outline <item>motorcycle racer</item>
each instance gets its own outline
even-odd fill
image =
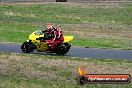
[[[48,29],[43,31],[45,32],[51,37],[49,39],[45,40],[44,41],[48,44],[49,48],[50,49],[46,51],[52,51],[55,47],[55,45],[62,43],[64,40],[63,34],[61,29],[53,26],[54,25],[48,25],[47,28]]]

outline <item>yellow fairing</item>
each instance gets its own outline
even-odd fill
[[[35,39],[37,38],[45,36],[43,35],[45,34],[41,35],[35,35],[34,31],[33,33],[29,35],[29,40],[32,40],[32,42],[41,42],[38,40]]]
[[[43,52],[47,50],[45,49],[48,49],[48,47],[46,43],[44,42],[40,42],[40,40],[36,40],[36,38],[43,37],[44,37],[44,34],[41,34],[35,35],[34,31],[33,33],[29,35],[29,40],[32,40],[32,43],[36,45],[37,49],[35,50]]]
[[[35,38],[44,37],[44,33],[43,35],[35,35],[34,32],[33,33],[29,35],[29,40],[32,40],[32,42],[40,42],[39,40],[35,40],[37,39]],[[64,36],[64,42],[68,42],[72,40],[73,40],[73,36]]]
[[[64,36],[64,43],[67,42],[71,41],[72,39],[73,41],[73,36]]]

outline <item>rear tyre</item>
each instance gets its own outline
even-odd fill
[[[71,46],[71,45],[67,43],[62,43],[64,44],[56,45],[55,49],[55,53],[58,55],[62,55],[66,54],[69,50]]]
[[[34,51],[36,48],[33,44],[32,42],[24,42],[21,46],[21,50],[25,53],[29,53]]]

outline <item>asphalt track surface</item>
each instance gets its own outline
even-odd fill
[[[109,49],[104,49],[88,48],[81,48],[73,46],[72,46],[70,50],[66,55],[66,56],[75,57],[89,58],[104,59],[121,59],[128,60],[132,60],[132,50],[125,50]],[[20,48],[21,45],[19,44],[10,44],[0,43],[0,52],[11,53],[23,53]],[[47,53],[38,52],[34,51],[34,52],[30,54],[36,54],[47,55]]]

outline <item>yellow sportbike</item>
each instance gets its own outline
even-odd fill
[[[46,42],[43,41],[51,38],[47,35],[49,34],[44,33],[40,30],[39,30],[34,32],[29,35],[29,39],[21,45],[21,50],[25,53],[29,53],[34,51],[35,50],[39,52],[47,52],[47,51],[49,48]],[[51,50],[53,51],[49,53],[55,53],[59,55],[63,55],[67,53],[69,50],[71,46],[71,45],[67,43],[72,40],[73,40],[73,36],[64,36],[64,41],[62,43],[55,46],[54,50]]]

